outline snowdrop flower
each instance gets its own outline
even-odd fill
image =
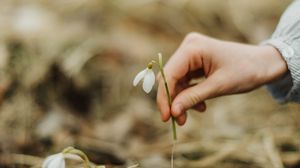
[[[64,154],[62,153],[57,153],[59,154],[55,154],[50,156],[45,159],[43,163],[42,168],[65,168],[65,161]]]
[[[138,86],[137,85],[143,78],[143,90],[147,93],[149,93],[152,89],[155,83],[155,75],[152,69],[152,63],[153,62],[149,63],[147,68],[138,73],[134,79],[133,84],[134,86]]]
[[[143,78],[143,90],[147,93],[149,93],[152,89],[155,83],[155,75],[152,69],[153,67],[153,65],[157,65],[159,69],[162,79],[164,82],[166,94],[167,94],[169,107],[171,108],[172,101],[172,97],[171,97],[168,85],[164,71],[163,67],[163,63],[162,54],[160,53],[158,53],[158,62],[154,60],[151,60],[146,69],[143,70],[137,74],[133,81],[133,85],[136,86]],[[177,140],[176,126],[176,122],[174,117],[172,117],[172,126],[173,136],[173,140]]]

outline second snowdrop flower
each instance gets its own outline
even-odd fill
[[[43,163],[42,168],[65,168],[65,160],[64,155],[63,153],[60,153],[52,155],[48,157],[47,157]]]
[[[143,90],[147,93],[149,93],[152,89],[155,83],[155,75],[152,69],[153,65],[153,64],[154,63],[150,62],[147,67],[147,68],[138,73],[134,79],[133,84],[134,86],[138,86],[137,85],[142,79],[143,81]]]
[[[65,160],[66,158],[71,159],[76,159],[81,158],[84,164],[84,168],[91,168],[89,160],[86,154],[80,150],[73,147],[67,147],[60,153],[52,155],[46,158],[43,163],[42,168],[64,168],[66,167]],[[97,166],[94,168],[105,168],[105,166]]]

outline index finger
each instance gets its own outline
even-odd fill
[[[174,97],[177,82],[188,74],[188,72],[195,70],[197,68],[201,68],[202,65],[198,63],[198,61],[193,60],[195,54],[196,48],[194,48],[195,44],[191,44],[188,40],[184,40],[180,46],[176,51],[170,58],[164,68],[164,71],[168,85],[170,93],[171,96]],[[171,115],[170,108],[168,103],[168,99],[165,88],[165,84],[162,78],[158,74],[158,82],[157,103],[158,107],[161,113],[161,117],[163,121],[168,121]]]

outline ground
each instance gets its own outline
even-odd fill
[[[166,62],[188,32],[198,32],[221,39],[256,44],[270,37],[276,26],[281,14],[291,1],[253,0],[196,0],[186,1],[141,0],[134,2],[118,0],[113,1],[83,0],[48,1],[30,0],[1,0],[0,5],[0,161],[0,167],[10,168],[29,167],[40,167],[42,161],[46,156],[59,152],[67,146],[73,146],[84,151],[93,163],[104,164],[108,167],[129,167],[136,164],[143,168],[154,167],[170,167],[172,140],[170,123],[162,123],[155,102],[156,88],[147,96],[140,87],[134,88],[132,84],[133,77],[161,52]],[[189,117],[186,125],[177,129],[179,137],[174,150],[175,167],[194,168],[202,167],[213,168],[248,168],[295,168],[300,167],[300,139],[299,128],[300,106],[296,104],[279,104],[269,94],[264,87],[246,94],[222,97],[207,101],[208,107],[206,113],[189,112]]]

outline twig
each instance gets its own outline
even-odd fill
[[[271,132],[270,131],[266,131],[263,137],[263,144],[266,151],[266,153],[270,160],[274,168],[284,168],[284,166],[283,164],[280,156],[278,150],[277,151],[274,143],[274,139]]]
[[[3,154],[1,155],[0,156],[0,161],[1,163],[14,164],[24,165],[33,166],[41,165],[44,159],[45,158],[42,158],[34,156],[22,154]]]
[[[230,155],[244,146],[249,143],[249,141],[253,138],[249,137],[247,137],[242,140],[242,141],[234,143],[229,143],[222,148],[217,152],[211,155],[207,156],[200,160],[194,161],[190,161],[189,165],[192,167],[210,167],[223,160]]]
[[[176,142],[174,139],[172,146],[171,155],[171,168],[174,168],[174,154]]]
[[[138,162],[137,164],[135,164],[131,166],[127,167],[130,168],[135,168],[139,167],[139,166]]]
[[[213,165],[222,160],[231,154],[236,150],[237,150],[240,145],[241,144],[231,144],[226,146],[218,152],[212,155],[206,157],[194,163],[200,167],[208,167]]]

